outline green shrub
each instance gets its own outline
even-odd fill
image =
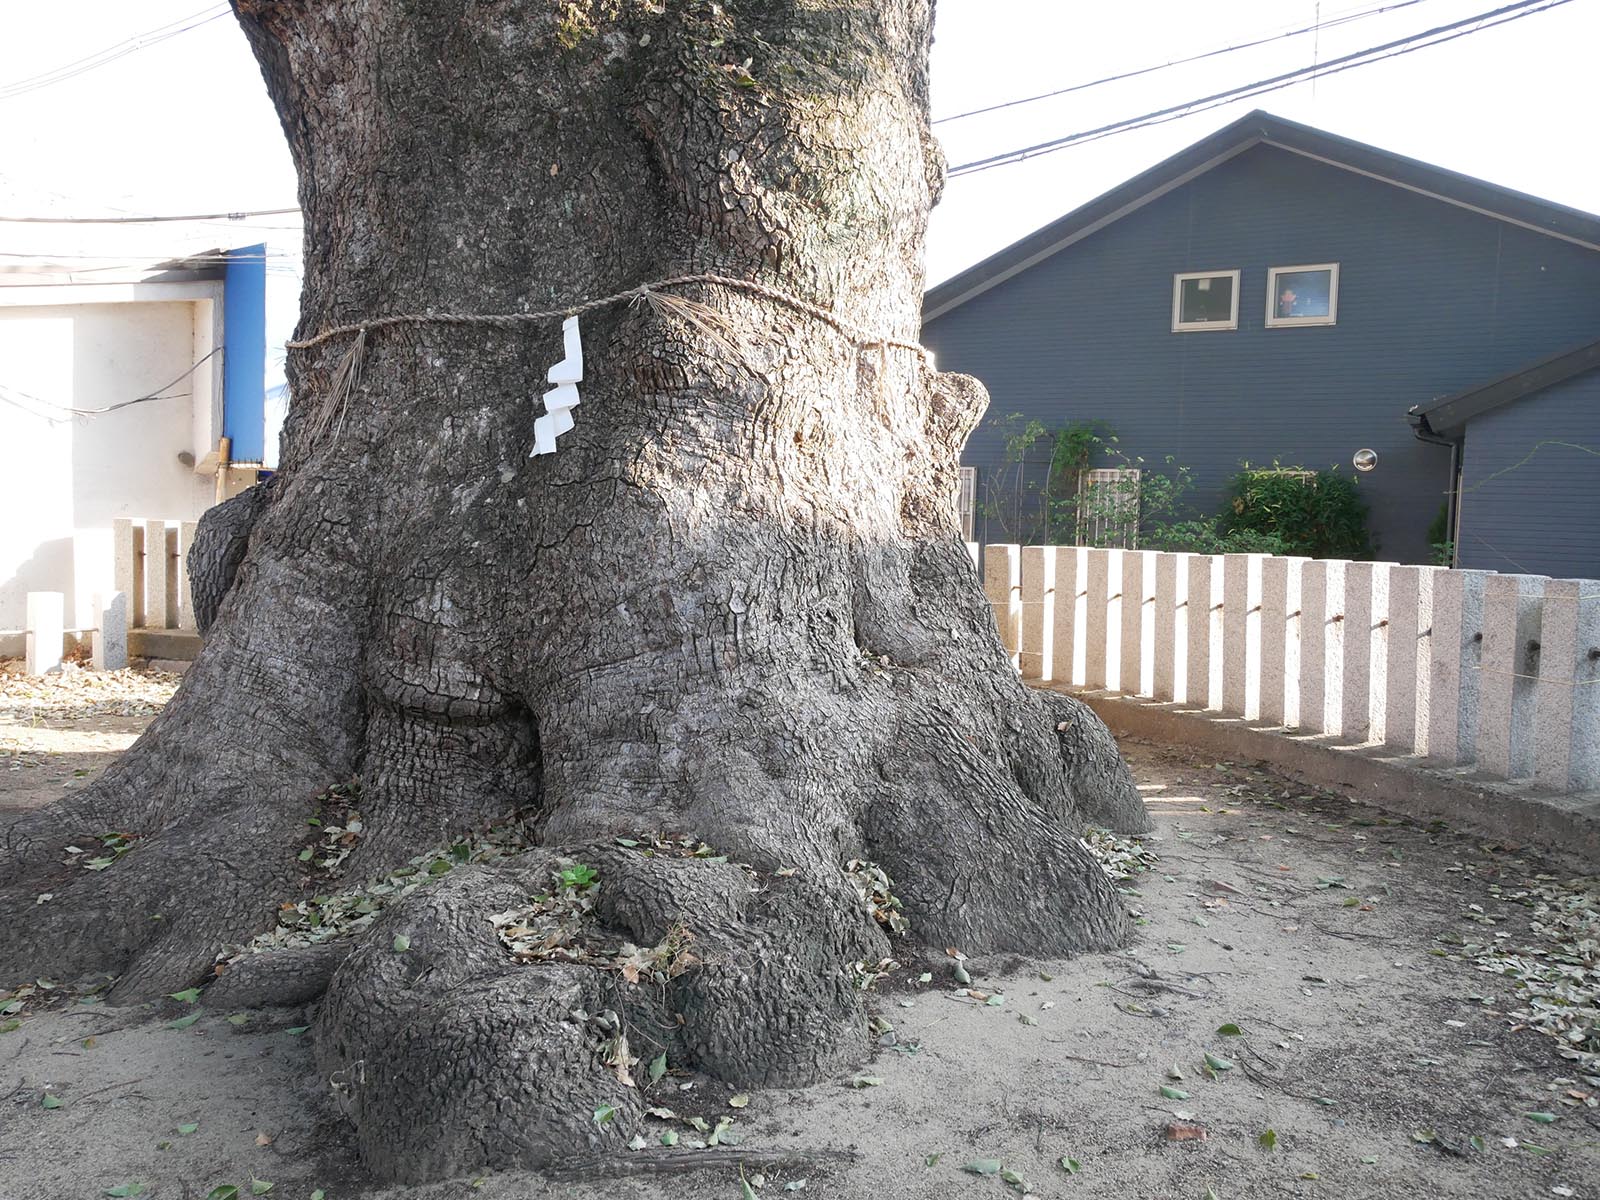
[[[1225,533],[1219,529],[1219,518],[1211,518],[1180,520],[1153,525],[1142,532],[1141,548],[1164,551],[1209,554],[1242,553],[1285,554],[1281,540],[1275,536],[1252,530],[1241,530]]]
[[[1277,552],[1319,558],[1367,559],[1374,553],[1367,527],[1368,508],[1354,481],[1333,470],[1311,472],[1296,468],[1255,469],[1246,464],[1230,483],[1229,497],[1219,518],[1218,529],[1226,538],[1251,534],[1276,540],[1283,548]]]

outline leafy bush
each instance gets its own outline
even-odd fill
[[[1001,465],[982,476],[983,497],[976,509],[989,523],[990,539],[1203,553],[1301,554],[1316,557],[1371,558],[1372,550],[1366,527],[1366,507],[1352,481],[1332,470],[1322,472],[1244,467],[1232,481],[1229,499],[1220,516],[1199,515],[1190,501],[1196,486],[1191,470],[1168,455],[1164,472],[1121,450],[1115,430],[1103,421],[1080,421],[1055,429],[1019,413],[992,422],[1005,446]],[[1116,482],[1091,482],[1089,472],[1097,465],[1117,468],[1123,474]]]
[[[1368,507],[1354,481],[1333,470],[1312,472],[1296,468],[1255,469],[1246,464],[1230,483],[1229,497],[1218,522],[1219,531],[1227,537],[1251,534],[1276,540],[1282,548],[1276,552],[1322,558],[1366,559],[1372,557],[1373,550],[1367,526]]]
[[[1210,554],[1240,553],[1287,554],[1281,539],[1276,536],[1249,529],[1237,530],[1225,533],[1219,529],[1219,518],[1212,517],[1155,524],[1143,532],[1142,548],[1165,551]]]

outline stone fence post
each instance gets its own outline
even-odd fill
[[[1344,588],[1346,563],[1341,560],[1312,559],[1302,567],[1300,634],[1300,728],[1336,736],[1342,733],[1343,705]]]
[[[1085,680],[1085,662],[1086,642],[1084,631],[1087,615],[1087,551],[1085,547],[1066,546],[1057,548],[1055,563],[1052,651],[1053,655],[1052,678],[1063,683],[1081,686]]]
[[[96,629],[92,636],[91,649],[91,666],[97,670],[119,670],[128,666],[129,605],[127,595],[119,590],[108,595],[95,597]]]
[[[1121,593],[1121,633],[1119,677],[1119,690],[1128,695],[1150,694],[1153,665],[1151,654],[1154,623],[1155,552],[1128,550],[1122,552]]]
[[[1299,721],[1299,639],[1302,566],[1309,560],[1303,557],[1265,556],[1261,563],[1259,704],[1257,715],[1262,722],[1278,727],[1293,727]]]
[[[1535,775],[1538,785],[1561,791],[1577,791],[1600,788],[1600,582],[1589,580],[1552,580],[1545,585],[1539,649],[1540,677],[1535,686],[1534,741]]]
[[[1230,715],[1254,719],[1260,711],[1261,652],[1262,554],[1229,553],[1220,557],[1222,580],[1221,639],[1221,710]]]
[[[1381,739],[1386,745],[1404,753],[1427,756],[1431,677],[1429,668],[1434,620],[1434,586],[1442,567],[1392,565],[1389,571],[1389,606],[1384,683],[1384,718]]]
[[[1016,544],[991,544],[984,547],[983,564],[984,590],[993,609],[1000,640],[1015,667],[1018,659],[1021,635],[1020,546]]]
[[[1357,742],[1384,741],[1385,733],[1389,593],[1391,563],[1349,562],[1344,566],[1344,628],[1340,727],[1343,738]]]
[[[1023,679],[1052,679],[1053,604],[1056,548],[1052,546],[1026,546],[1021,549],[1020,574],[1021,633],[1018,656]]]
[[[1435,579],[1429,668],[1428,758],[1444,766],[1469,765],[1475,760],[1480,678],[1478,668],[1481,650],[1484,585],[1492,573],[1469,570],[1444,571]]]
[[[1186,664],[1184,703],[1193,708],[1210,709],[1220,706],[1220,647],[1215,645],[1220,636],[1221,571],[1219,559],[1209,555],[1191,554],[1182,556],[1186,566],[1183,595],[1179,602],[1184,612]]]
[[[1519,779],[1533,776],[1533,728],[1535,684],[1540,674],[1540,617],[1546,577],[1514,574],[1488,577],[1483,597],[1476,759],[1477,770],[1502,779]]]

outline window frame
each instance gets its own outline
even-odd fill
[[[1238,325],[1239,303],[1243,269],[1223,269],[1176,273],[1173,277],[1173,291],[1171,321],[1171,331],[1175,333],[1209,331],[1237,331]],[[1222,278],[1231,277],[1232,285],[1231,314],[1227,322],[1215,321],[1185,322],[1181,320],[1183,283],[1189,280]]]
[[[1106,548],[1137,549],[1142,500],[1142,470],[1138,468],[1087,468],[1080,471],[1075,502],[1078,544]],[[1098,511],[1094,510],[1092,496],[1094,489],[1109,488],[1110,504]]]
[[[1315,326],[1331,326],[1337,324],[1338,297],[1340,277],[1340,265],[1337,261],[1311,264],[1268,267],[1265,312],[1265,324],[1267,328],[1285,328]],[[1275,301],[1278,290],[1278,278],[1283,274],[1313,271],[1329,271],[1329,299],[1327,316],[1281,317],[1275,315]]]

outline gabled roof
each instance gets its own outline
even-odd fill
[[[1467,422],[1483,413],[1529,396],[1587,371],[1600,368],[1600,339],[1581,346],[1548,356],[1483,385],[1412,407],[1409,411],[1410,420],[1421,432],[1451,439],[1459,439],[1464,435]]]
[[[1532,230],[1600,251],[1600,217],[1357,142],[1256,110],[939,285],[924,294],[923,322],[932,320],[1256,145],[1269,145]]]

